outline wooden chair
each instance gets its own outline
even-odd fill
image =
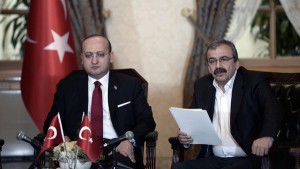
[[[268,156],[263,157],[262,162],[262,169],[272,169],[287,168],[286,164],[295,165],[299,168],[300,166],[300,73],[287,73],[267,72],[263,72],[268,75],[271,87],[272,87],[278,100],[282,103],[284,111],[284,116],[282,126],[280,132],[278,136],[278,141],[272,147]],[[184,160],[184,153],[185,149],[179,142],[178,137],[170,137],[169,140],[171,147],[173,151],[172,164],[179,162]],[[279,166],[284,165],[286,166]]]
[[[158,138],[158,132],[156,131],[152,131],[145,136],[145,145],[142,146],[141,149],[143,156],[145,151],[146,152],[145,155],[146,155],[144,163],[146,169],[155,169],[156,167],[156,142]],[[148,83],[136,70],[132,69],[114,69],[117,71],[131,76],[136,77],[140,79],[142,83],[142,87],[144,90],[146,98],[147,98],[148,94]],[[41,133],[34,138],[42,143],[44,139],[45,135]],[[40,163],[43,165],[45,164],[47,156],[46,158],[45,154],[40,157],[39,162]],[[40,150],[35,150],[35,153],[36,155],[39,151]],[[146,150],[144,150],[145,148],[146,146]]]

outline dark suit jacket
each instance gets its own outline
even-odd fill
[[[151,108],[148,104],[142,88],[140,80],[136,78],[110,70],[108,93],[108,98],[110,113],[113,125],[118,135],[122,135],[128,131],[133,131],[137,146],[140,146],[143,142],[144,136],[149,132],[154,130],[156,125],[153,117]],[[53,117],[59,112],[61,116],[62,124],[65,135],[69,136],[71,140],[76,140],[81,122],[83,112],[88,113],[88,75],[82,70],[78,70],[73,72],[58,83],[56,92],[54,96],[54,101],[51,109],[44,124],[44,133],[46,133]],[[131,103],[118,108],[117,105],[124,103],[130,101]]]
[[[272,137],[275,140],[279,131],[281,123],[282,109],[281,105],[276,99],[265,74],[247,70],[241,66],[237,71],[237,74],[234,82],[232,94],[231,109],[230,121],[231,133],[234,138],[244,151],[249,155],[251,155],[251,149],[253,141],[258,138],[266,136]],[[209,116],[212,121],[213,117],[216,91],[213,85],[213,75],[207,75],[196,81],[194,87],[194,93],[192,105],[192,108],[199,108],[207,110]],[[199,157],[202,157],[208,155],[212,155],[211,146],[203,145],[200,152]]]

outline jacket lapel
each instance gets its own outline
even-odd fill
[[[240,69],[237,72],[237,73],[233,87],[232,95],[231,108],[231,125],[231,129],[233,125],[238,113],[239,113],[240,108],[242,103],[241,102],[244,94],[243,89],[243,80],[241,75],[241,71],[239,71]]]
[[[116,119],[118,119],[114,117],[116,117],[116,111],[118,102],[119,94],[120,94],[119,92],[120,86],[118,81],[116,77],[116,75],[111,69],[109,77],[108,92],[108,99],[110,114],[112,122],[116,130],[117,130],[116,123],[117,125]],[[118,134],[118,131],[117,132]]]
[[[86,73],[82,73],[80,76],[81,81],[80,79],[79,82],[79,86],[78,91],[82,92],[80,93],[80,97],[85,98],[83,99],[84,101],[82,106],[83,110],[82,110],[87,116],[88,112],[88,75]]]
[[[208,96],[207,100],[210,102],[207,103],[208,109],[207,107],[208,114],[212,122],[214,111],[215,98],[216,90],[214,86],[213,85],[213,79],[210,84],[212,84],[208,86]]]

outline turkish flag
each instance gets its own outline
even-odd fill
[[[64,138],[64,134],[61,123],[60,114],[58,113],[52,120],[47,132],[46,136],[44,140],[43,145],[37,157],[37,160],[43,152],[50,148],[53,149],[53,147],[63,142],[65,142]]]
[[[87,116],[85,115],[84,114],[83,118],[79,133],[79,136],[77,140],[77,144],[87,155],[92,162],[94,162],[98,160],[102,154],[102,151],[100,143],[100,137],[92,133],[91,126],[91,125]]]
[[[24,56],[21,80],[21,87],[22,97],[26,108],[34,122],[40,131],[42,131],[44,121],[51,107],[57,82],[73,70],[78,68],[77,60],[72,35],[67,7],[65,0],[30,0],[29,20],[27,30],[27,38],[25,43]]]

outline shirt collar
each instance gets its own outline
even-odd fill
[[[102,85],[106,87],[108,86],[109,76],[109,70],[108,73],[100,79],[99,80],[95,79],[90,76],[88,76],[88,83],[90,84],[94,84],[95,81],[99,81],[101,84]]]
[[[229,81],[225,84],[224,88],[226,89],[229,88],[233,88],[234,81],[237,73],[237,69],[234,74]],[[218,86],[218,85],[215,79],[213,81],[213,85],[216,89]]]

